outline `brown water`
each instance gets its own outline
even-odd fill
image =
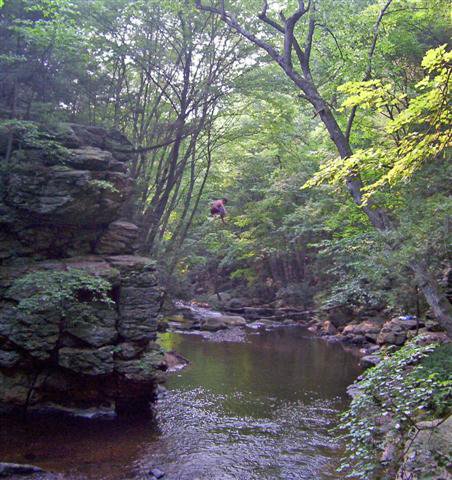
[[[172,333],[162,334],[161,341],[165,347],[176,350],[193,362],[187,369],[173,374],[168,383],[169,394],[158,403],[157,424],[145,420],[102,421],[46,418],[34,419],[27,423],[1,419],[0,460],[32,463],[59,473],[44,478],[107,480],[145,479],[150,466],[157,466],[166,472],[166,480],[225,479],[255,480],[274,479],[337,479],[342,477],[334,471],[342,447],[331,429],[337,421],[337,415],[347,404],[345,389],[361,371],[355,358],[337,345],[331,345],[312,337],[302,328],[284,328],[258,334],[249,332],[243,342],[213,342],[198,336]]]

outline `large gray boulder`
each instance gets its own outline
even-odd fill
[[[245,326],[246,324],[246,320],[244,317],[236,315],[221,315],[219,318],[225,325],[229,327],[240,326]]]
[[[71,256],[91,253],[95,244],[108,230],[110,224],[119,220],[125,202],[130,196],[132,183],[127,171],[129,161],[133,158],[133,154],[127,152],[131,150],[131,144],[121,134],[96,127],[89,127],[64,123],[55,133],[42,131],[42,135],[53,149],[18,139],[17,144],[7,167],[0,171],[0,257],[5,259],[39,255],[43,258]],[[128,244],[119,251],[108,250],[109,254],[133,252],[134,245]],[[60,148],[53,153],[55,143]],[[0,147],[0,160],[3,153]]]

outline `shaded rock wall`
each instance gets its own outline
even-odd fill
[[[103,409],[107,412],[132,412],[147,409],[165,367],[161,350],[156,343],[156,320],[161,307],[163,294],[157,280],[155,266],[150,259],[134,255],[138,227],[120,216],[131,191],[131,181],[127,172],[131,146],[122,135],[99,128],[65,124],[53,132],[42,132],[38,140],[16,139],[10,160],[1,160],[0,181],[0,353],[0,408],[5,409]],[[100,301],[77,278],[76,271],[109,281],[110,302]],[[45,285],[47,276],[72,285],[61,285],[62,291],[69,288],[73,297],[61,296],[57,287]],[[25,288],[17,287],[24,278],[40,278],[39,283]],[[57,278],[54,272],[68,272],[73,274]],[[23,309],[31,295],[36,303]],[[45,276],[26,276],[33,272],[46,272]]]

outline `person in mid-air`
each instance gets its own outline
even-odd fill
[[[221,219],[223,224],[225,224],[226,223],[224,219],[226,215],[226,212],[225,205],[228,201],[227,197],[213,201],[211,204],[211,215],[215,217],[216,216],[218,215]]]

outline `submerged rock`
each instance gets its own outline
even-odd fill
[[[182,369],[190,363],[189,360],[184,357],[176,351],[167,351],[164,355],[164,360],[168,368],[168,371],[176,371]]]
[[[38,473],[42,473],[45,471],[37,466],[26,464],[20,464],[0,462],[0,477],[5,478],[18,475],[30,475]]]

